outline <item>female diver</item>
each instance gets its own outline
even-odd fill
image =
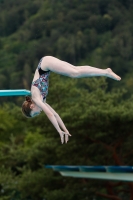
[[[22,110],[23,114],[27,117],[33,117],[39,115],[41,111],[45,111],[44,112],[47,116],[60,135],[62,145],[64,142],[64,138],[66,143],[68,142],[68,137],[71,136],[69,132],[65,126],[61,118],[60,117],[51,106],[46,103],[46,97],[48,93],[48,85],[50,72],[52,72],[73,78],[91,77],[94,76],[103,76],[108,77],[114,79],[118,81],[122,79],[114,73],[110,68],[105,69],[101,69],[89,66],[74,66],[64,61],[62,61],[54,57],[50,56],[46,56],[41,59],[35,72],[35,73],[31,87],[31,98],[27,96],[22,106]]]

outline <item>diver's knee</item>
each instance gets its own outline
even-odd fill
[[[78,78],[79,76],[79,71],[80,70],[76,69],[72,72],[74,73],[71,73],[71,78]]]

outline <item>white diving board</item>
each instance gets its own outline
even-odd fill
[[[65,176],[77,178],[82,178],[99,179],[109,180],[122,181],[128,181],[133,182],[133,166],[76,166],[52,165],[46,165],[45,168],[50,168],[54,170],[54,171],[58,171],[62,176]]]
[[[20,96],[31,95],[31,92],[29,90],[23,89],[18,89],[14,90],[0,90],[0,96]]]

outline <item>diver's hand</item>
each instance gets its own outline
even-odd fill
[[[69,130],[65,131],[65,143],[67,143],[69,139],[69,135],[70,136],[72,135],[67,131]]]
[[[62,145],[64,143],[64,139],[65,139],[65,143],[67,143],[69,139],[69,135],[70,136],[72,135],[67,131],[68,132],[60,131],[59,132],[61,140]]]

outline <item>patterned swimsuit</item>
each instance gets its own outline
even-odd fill
[[[41,94],[43,98],[43,100],[47,98],[46,97],[48,93],[49,79],[50,71],[43,71],[41,68],[41,63],[43,58],[42,58],[39,63],[38,66],[38,71],[40,76],[39,77],[36,81],[32,82],[32,85],[37,87],[40,91]]]

